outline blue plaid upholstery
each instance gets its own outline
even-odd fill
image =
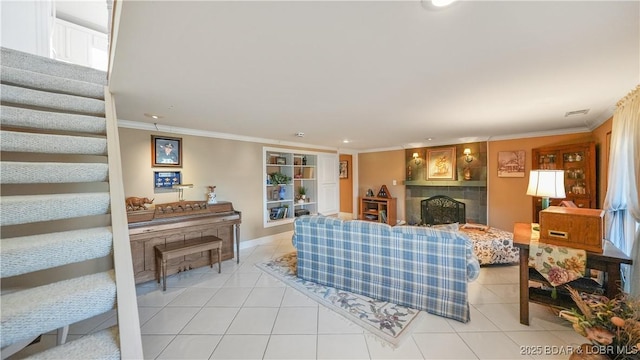
[[[473,245],[465,235],[458,232],[437,230],[426,227],[402,226],[392,227],[386,224],[359,220],[347,221],[325,216],[303,216],[295,219],[293,241],[297,251],[297,275],[302,279],[410,307],[463,322],[470,321],[467,287],[467,283],[476,279],[479,273],[479,263],[473,252]]]

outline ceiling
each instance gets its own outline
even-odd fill
[[[55,0],[56,17],[103,33],[107,33],[108,10],[106,0]]]
[[[147,1],[123,1],[110,81],[121,125],[187,134],[197,134],[353,152],[418,147],[591,130],[611,116],[616,103],[640,82],[640,2],[580,1],[487,2],[465,0],[439,11],[419,1],[301,1],[297,2]],[[566,112],[589,109],[588,114],[565,117]],[[156,121],[144,114],[161,115]]]

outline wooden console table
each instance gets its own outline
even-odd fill
[[[209,236],[214,236],[222,240],[222,260],[232,259],[234,255],[234,242],[236,260],[239,264],[239,250],[241,213],[234,210],[231,202],[218,202],[217,204],[207,205],[206,209],[184,210],[174,204],[175,214],[168,210],[166,204],[156,205],[155,217],[151,221],[129,222],[129,230],[135,281],[139,283],[156,279],[156,265],[154,249],[156,245],[168,245]],[[183,256],[167,261],[166,276],[177,272],[199,267],[211,265],[207,251]],[[184,209],[191,209],[185,205]]]
[[[571,300],[559,294],[558,299],[552,299],[550,292],[540,291],[532,292],[529,285],[529,280],[540,281],[545,281],[542,277],[534,279],[531,277],[537,275],[537,270],[528,268],[529,248],[531,240],[531,223],[516,223],[514,229],[513,244],[520,249],[519,262],[520,284],[520,324],[529,325],[529,302],[562,307],[576,307]],[[587,261],[586,265],[587,269],[593,269],[603,271],[605,274],[604,283],[600,289],[604,295],[611,298],[617,296],[620,292],[619,286],[620,280],[620,264],[631,264],[632,260],[616,247],[609,241],[605,241],[603,254],[586,251]],[[580,284],[585,284],[592,287],[595,282],[588,279],[579,279],[568,284],[580,291]],[[583,281],[579,284],[573,284],[580,281]]]

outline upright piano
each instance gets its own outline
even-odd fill
[[[232,203],[220,201],[215,204],[208,204],[204,201],[182,201],[174,203],[158,204],[153,209],[128,212],[129,231],[135,279],[136,283],[140,283],[156,279],[155,258],[154,249],[155,245],[180,242],[205,236],[216,236],[223,240],[222,251],[222,260],[231,259],[235,256],[239,264],[239,249],[241,212],[234,209]],[[167,275],[204,266],[210,266],[208,251],[173,259],[167,265]]]

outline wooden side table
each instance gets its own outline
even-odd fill
[[[519,269],[520,277],[520,324],[529,325],[529,302],[565,307],[575,306],[572,301],[564,299],[552,299],[550,295],[531,294],[529,285],[530,275],[530,270],[528,266],[529,251],[529,247],[531,240],[531,223],[515,223],[514,230],[513,244],[520,249]],[[587,261],[586,264],[587,269],[593,269],[603,271],[605,274],[604,282],[602,288],[604,295],[610,298],[614,297],[620,294],[620,264],[632,264],[632,259],[626,255],[609,241],[605,240],[603,253],[586,252]],[[576,290],[580,290],[577,285]],[[575,281],[568,284],[572,285]]]
[[[166,275],[167,261],[175,258],[182,257],[200,252],[209,251],[210,253],[210,266],[213,267],[213,251],[217,250],[218,266],[218,273],[221,273],[221,249],[223,242],[220,238],[213,236],[206,236],[201,238],[192,240],[188,240],[184,242],[176,242],[163,245],[155,245],[157,283],[159,283],[162,277],[163,291],[166,291]]]

